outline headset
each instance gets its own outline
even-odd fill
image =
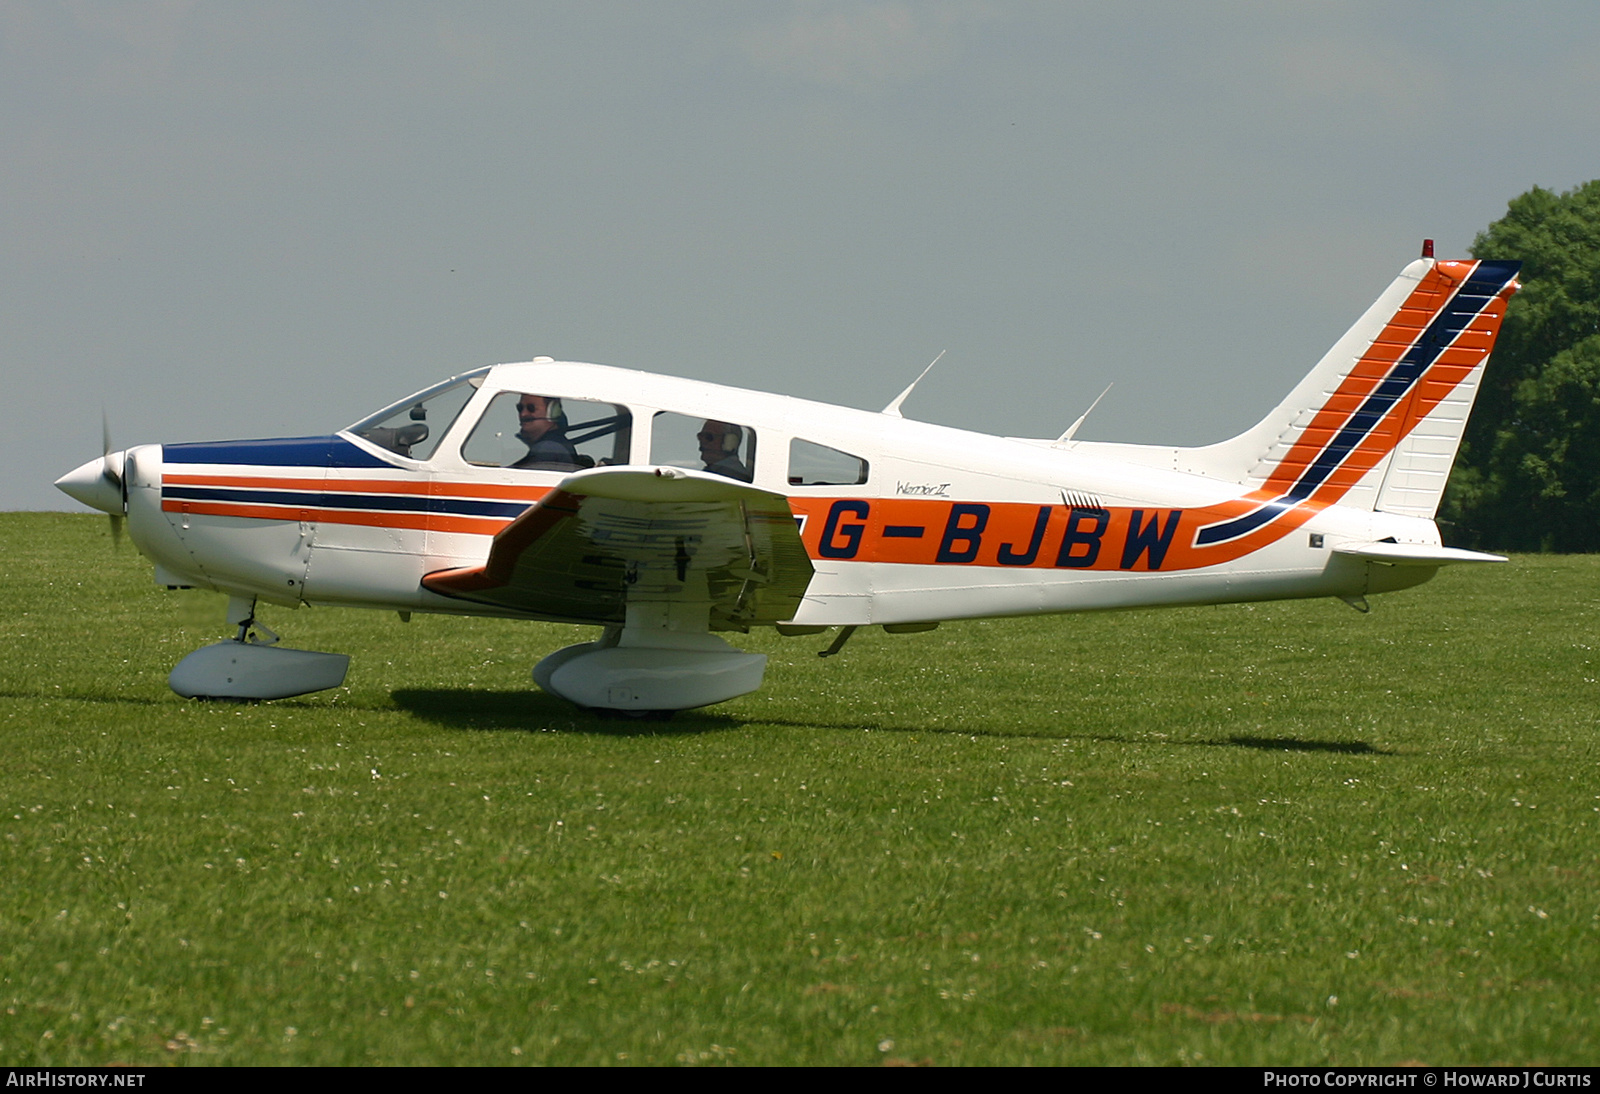
[[[708,420],[707,425],[714,423],[724,427],[721,443],[721,452],[729,455],[737,453],[743,441],[743,428],[736,424],[712,420]]]
[[[517,404],[521,403],[522,399],[530,397],[543,399],[546,404],[546,412],[545,417],[563,431],[567,428],[568,424],[560,398],[540,395],[536,393],[519,393],[517,399]]]

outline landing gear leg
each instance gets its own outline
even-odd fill
[[[229,624],[236,624],[238,628],[234,641],[242,643],[247,642],[268,646],[276,645],[280,639],[276,633],[257,620],[254,613],[257,601],[253,598],[230,597],[227,616]]]

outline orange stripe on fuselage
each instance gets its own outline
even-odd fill
[[[1185,570],[1222,564],[1271,544],[1307,522],[1324,506],[1313,501],[1294,508],[1252,534],[1215,547],[1197,548],[1191,544],[1195,528],[1242,515],[1274,496],[1259,489],[1240,498],[1203,508],[1107,507],[1097,510],[1060,504],[963,502],[940,499],[876,498],[790,498],[793,513],[807,517],[803,541],[810,557],[820,562],[843,561],[950,566],[970,565],[1007,568],[1161,571]],[[493,536],[513,523],[503,518],[405,512],[377,512],[294,505],[163,499],[165,512],[283,522],[294,521]],[[268,485],[267,479],[171,475],[174,485]],[[829,530],[829,512],[842,501],[847,507]],[[822,551],[824,532],[831,534],[832,555]],[[921,528],[920,537],[885,534]],[[271,484],[282,490],[295,480],[277,479]],[[1049,509],[1040,528],[1041,508]],[[866,507],[864,518],[853,510]]]
[[[1229,562],[1276,542],[1313,518],[1325,505],[1309,501],[1286,511],[1269,525],[1224,544],[1198,548],[1192,543],[1196,528],[1241,516],[1274,496],[1260,490],[1220,504],[1189,509],[1148,506],[1089,507],[1052,503],[1005,503],[924,499],[790,498],[791,509],[806,518],[802,538],[809,555],[823,567],[834,560],[915,565],[971,565],[1002,568],[1113,571],[1190,570]]]
[[[162,474],[163,485],[278,490],[380,496],[420,496],[467,500],[536,502],[550,492],[551,487],[442,480],[343,479],[299,476],[168,473]],[[474,516],[440,513],[384,512],[257,502],[207,501],[163,498],[162,511],[280,521],[311,521],[327,524],[492,535],[510,523],[511,518]]]
[[[276,521],[295,521],[470,534],[492,535],[511,522],[505,518],[457,516],[446,514],[391,512],[368,512],[310,507],[196,501],[185,499],[163,499],[162,510],[168,512]]]

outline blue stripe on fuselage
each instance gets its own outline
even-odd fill
[[[265,504],[305,508],[320,508],[390,512],[419,512],[514,519],[531,506],[532,502],[500,502],[471,499],[343,493],[325,491],[291,491],[244,489],[228,487],[167,485],[163,487],[162,498],[222,503]]]
[[[317,468],[389,468],[395,466],[336,435],[331,436],[174,444],[163,445],[163,462],[183,464],[250,465],[279,467],[298,466]]]
[[[1196,545],[1207,545],[1247,534],[1275,519],[1284,512],[1294,507],[1294,500],[1286,497],[1280,497],[1237,519],[1221,524],[1205,527],[1196,537]]]

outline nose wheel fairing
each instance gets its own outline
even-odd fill
[[[348,655],[294,649],[233,639],[215,643],[192,652],[175,666],[169,677],[169,687],[184,698],[263,700],[287,698],[341,686],[348,670]]]
[[[181,660],[168,677],[171,690],[186,698],[237,700],[268,700],[292,697],[341,686],[349,666],[349,655],[286,648],[278,645],[278,636],[254,618],[255,599],[247,597],[231,597],[228,609],[228,622],[238,627],[237,637],[200,648]]]

